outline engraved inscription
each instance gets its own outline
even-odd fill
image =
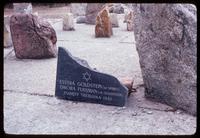
[[[69,80],[58,80],[59,84],[59,88],[62,90],[64,90],[64,96],[80,96],[86,98],[102,100],[108,101],[112,101],[114,99],[111,97],[122,97],[124,96],[120,93],[118,93],[119,89],[120,88],[112,87],[108,87],[101,84],[92,83],[86,82],[81,82],[79,81],[77,82]]]

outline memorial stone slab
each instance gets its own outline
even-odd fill
[[[121,107],[125,105],[127,98],[128,94],[128,90],[123,84],[122,85],[118,79],[112,76],[107,74],[101,73],[89,67],[89,66],[86,61],[73,56],[65,49],[59,46],[58,53],[57,72],[55,96],[59,98],[64,99],[75,101],[103,104],[106,105],[121,106]]]

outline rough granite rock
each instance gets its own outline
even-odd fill
[[[107,7],[103,8],[98,14],[96,20],[95,33],[95,37],[111,37],[109,36],[113,35],[112,26],[109,15],[109,12]]]
[[[20,13],[22,14],[15,14],[11,16],[10,23],[10,27],[12,39],[16,57],[21,59],[24,58],[45,58],[56,57],[57,53],[57,49],[56,44],[57,40],[56,33],[52,26],[47,22],[44,20],[40,19],[36,16],[32,14],[24,14]]]
[[[8,47],[12,46],[12,42],[10,30],[10,17],[9,16],[5,16],[4,19],[4,47]]]
[[[113,28],[114,27],[119,27],[119,25],[117,15],[116,13],[110,13],[110,20]]]
[[[13,3],[14,9],[14,13],[24,13],[31,14],[32,12],[32,4],[30,3]]]
[[[182,109],[196,116],[197,102],[197,90],[196,88],[197,84],[196,82],[197,74],[197,24],[196,9],[194,5],[186,4],[138,4],[136,10],[136,17],[134,20],[135,27],[134,29],[136,41],[136,45],[140,60],[140,63],[144,82],[146,89],[145,96],[150,99],[165,103],[174,107]]]
[[[99,11],[101,11],[102,8],[104,4],[102,3],[88,3],[86,7],[86,23],[89,24],[95,25],[96,17]]]
[[[73,15],[72,13],[68,13],[64,16],[63,21],[63,30],[66,31],[71,31],[75,30],[74,26]]]

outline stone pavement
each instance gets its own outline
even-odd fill
[[[58,41],[56,46],[62,46],[69,50],[72,54],[74,56],[87,60],[90,66],[104,73],[107,73],[115,76],[118,78],[129,77],[134,79],[134,87],[137,91],[131,94],[129,98],[126,106],[122,108],[113,106],[108,106],[96,104],[76,102],[61,100],[54,97],[55,89],[56,68],[57,58],[36,60],[26,59],[21,60],[16,58],[14,52],[13,48],[4,48],[4,132],[11,134],[148,134],[159,134],[163,135],[170,134],[176,134],[189,135],[195,133],[196,129],[196,117],[187,114],[179,110],[176,111],[169,106],[158,103],[152,102],[144,98],[144,90],[138,56],[135,45],[134,36],[133,32],[126,31],[126,24],[122,22],[123,15],[120,16],[119,28],[113,28],[114,37],[108,38],[95,38],[94,33],[94,25],[75,24],[75,31],[62,31],[62,19],[48,19],[56,30]]]

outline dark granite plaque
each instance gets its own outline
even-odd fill
[[[93,103],[97,103],[101,104],[119,106],[123,106],[125,105],[128,93],[128,89],[122,84],[118,81],[118,79],[110,75],[102,73],[99,72],[90,68],[86,61],[73,56],[65,49],[61,47],[59,47],[58,54],[57,71],[56,86],[56,90],[55,95],[56,97],[74,101],[88,102]]]

